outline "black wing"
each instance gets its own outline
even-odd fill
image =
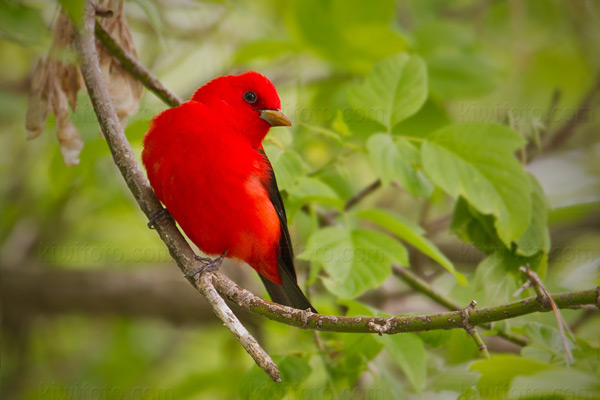
[[[280,225],[281,234],[278,246],[278,266],[282,284],[278,285],[259,275],[271,298],[274,302],[300,309],[311,309],[312,312],[317,312],[307,299],[298,285],[294,264],[294,260],[293,249],[287,225],[287,219],[283,203],[271,165],[263,150],[258,150],[266,161],[268,165],[270,175],[268,181],[262,183],[268,193],[271,202],[277,213]]]

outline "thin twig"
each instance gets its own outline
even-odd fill
[[[585,116],[589,114],[592,101],[598,92],[600,92],[600,74],[597,75],[596,81],[590,90],[586,94],[577,108],[577,110],[569,120],[557,131],[554,134],[544,147],[545,150],[554,149],[563,144],[573,133],[578,124],[586,120]]]
[[[246,329],[227,305],[223,299],[216,290],[211,281],[210,273],[203,273],[198,279],[197,286],[202,294],[207,300],[212,310],[217,316],[232,333],[237,340],[241,343],[244,348],[255,360],[258,365],[276,382],[280,382],[279,372],[277,367],[268,354],[263,350],[255,339]]]
[[[425,281],[412,273],[406,268],[396,266],[392,266],[392,272],[408,284],[414,289],[424,294],[437,303],[450,310],[460,310],[461,306],[452,300],[445,297],[441,294],[437,292]]]
[[[544,303],[548,303],[552,309],[556,319],[562,341],[565,354],[565,360],[567,369],[573,361],[574,361],[565,332],[565,328],[572,339],[573,335],[563,318],[558,307],[552,297],[543,284],[536,272],[530,269],[529,265],[521,266],[519,269],[528,279],[536,292],[540,301]]]
[[[597,315],[598,308],[594,306],[594,309],[586,309],[586,310],[576,321],[571,324],[570,328],[572,332],[574,332],[578,331],[580,327],[586,323],[589,319]]]
[[[102,44],[106,47],[110,54],[118,60],[124,68],[143,84],[147,88],[169,106],[174,107],[181,104],[182,100],[168,89],[143,65],[125,49],[117,43],[103,27],[96,20],[95,25],[95,35]]]
[[[381,187],[382,182],[378,179],[359,191],[345,203],[343,210],[346,212],[348,211],[361,201],[380,187]],[[328,212],[318,211],[317,212],[319,218],[319,222],[323,225],[330,226],[339,225],[335,218],[340,215],[340,211],[336,210],[333,210]],[[303,209],[307,210],[307,207],[303,207]]]
[[[543,125],[547,132],[550,130],[554,113],[560,101],[562,94],[560,90],[557,88],[553,91],[548,110],[543,121]]]
[[[471,311],[475,309],[477,302],[473,299],[468,306],[462,310],[462,319],[463,327],[468,334],[472,337],[481,353],[485,358],[489,359],[490,357],[487,347],[474,326],[469,323],[469,316]]]
[[[344,211],[348,211],[357,204],[370,194],[379,188],[382,184],[381,180],[378,179],[367,186],[361,190],[357,193],[345,203],[344,207]]]
[[[87,1],[81,32],[76,33],[75,39],[80,58],[81,71],[95,112],[111,151],[115,162],[143,212],[149,218],[158,210],[162,208],[160,204],[137,162],[121,126],[102,75],[94,38],[95,9],[93,1]],[[280,381],[279,372],[276,365],[268,355],[255,341],[223,301],[216,293],[207,278],[203,278],[198,281],[189,280],[204,296],[213,310],[245,348],[259,366],[275,381]],[[191,249],[171,219],[163,218],[155,223],[157,231],[169,249],[171,254],[184,274],[191,272],[199,266]]]

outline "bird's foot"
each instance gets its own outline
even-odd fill
[[[161,208],[152,214],[147,225],[149,229],[155,229],[156,227],[156,222],[161,219],[167,217],[172,219],[171,215],[166,208]]]
[[[208,264],[216,260],[209,257],[204,257],[196,255],[195,258],[198,261],[202,262],[204,264]]]
[[[227,253],[226,249],[218,258],[212,259],[207,257],[195,256],[195,259],[199,261],[205,265],[195,270],[190,273],[183,275],[187,278],[192,278],[198,274],[206,272],[210,272],[214,271],[218,269],[222,263]]]

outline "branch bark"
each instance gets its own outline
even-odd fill
[[[218,292],[242,308],[275,321],[304,329],[334,332],[393,334],[408,332],[416,332],[443,329],[464,329],[465,323],[475,326],[517,317],[537,312],[547,312],[553,310],[547,300],[538,296],[531,297],[515,302],[493,307],[476,309],[470,311],[466,320],[462,310],[443,313],[425,314],[406,316],[382,317],[349,317],[315,314],[307,310],[300,310],[267,301],[238,286],[223,274],[214,274],[211,279]],[[564,293],[551,295],[558,308],[568,308],[576,305],[587,304],[598,305],[600,297],[600,288],[590,290]]]

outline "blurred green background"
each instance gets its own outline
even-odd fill
[[[525,372],[509,372],[513,366],[542,353],[547,363],[564,361],[552,313],[538,314],[505,323],[536,344],[519,353],[518,348],[495,337],[487,337],[491,352],[508,353],[486,369],[470,369],[478,350],[462,330],[415,335],[413,339],[381,339],[369,335],[315,334],[240,313],[240,317],[280,366],[284,383],[275,386],[252,361],[224,327],[213,317],[203,300],[181,276],[155,232],[151,231],[114,165],[85,93],[79,93],[77,112],[71,117],[86,142],[77,167],[64,166],[50,116],[44,134],[27,142],[24,123],[31,73],[38,57],[47,55],[59,6],[55,1],[0,1],[0,221],[2,300],[1,391],[3,399],[494,398],[494,387],[505,387],[518,374],[528,389],[554,381],[550,374],[527,382]],[[546,284],[551,291],[584,290],[600,284],[600,1],[398,0],[396,1],[125,1],[124,8],[141,62],[154,72],[166,86],[186,100],[195,89],[214,77],[254,68],[274,81],[282,99],[282,110],[295,122],[292,128],[278,129],[268,136],[266,148],[272,159],[289,149],[302,174],[317,178],[325,186],[311,187],[308,195],[296,193],[285,175],[277,174],[292,220],[291,232],[298,255],[305,248],[308,235],[315,229],[316,213],[300,209],[327,212],[377,178],[363,149],[366,138],[380,129],[376,124],[353,117],[349,110],[347,92],[361,83],[375,63],[403,51],[418,55],[426,61],[429,95],[423,109],[394,128],[394,132],[420,138],[449,122],[485,121],[507,124],[533,143],[546,133],[569,129],[568,139],[538,156],[526,167],[542,185],[550,204],[550,248]],[[477,249],[460,241],[445,228],[433,241],[471,281],[466,289],[411,250],[411,267],[440,291],[467,305],[473,297],[485,306],[512,300],[508,293],[518,285],[514,279],[493,278],[484,289],[475,282],[475,267],[484,258]],[[367,314],[376,308],[390,314],[438,311],[442,308],[392,277],[379,290],[368,290],[358,300],[338,300],[313,276],[309,290],[319,311],[332,314]],[[583,375],[563,373],[561,387],[571,383],[579,394],[553,398],[592,398],[600,392],[599,318],[592,310],[564,312],[579,341]],[[364,200],[366,206],[387,207],[427,227],[452,211],[452,203],[438,189],[427,199],[410,196],[391,184]],[[167,107],[146,90],[125,131],[138,157],[143,136],[153,115]],[[232,263],[224,266],[225,273],[257,294],[266,295],[252,269]],[[308,263],[298,261],[300,281],[308,280]],[[488,393],[481,376],[511,377],[487,382]],[[77,7],[78,2],[61,1],[66,7]]]

